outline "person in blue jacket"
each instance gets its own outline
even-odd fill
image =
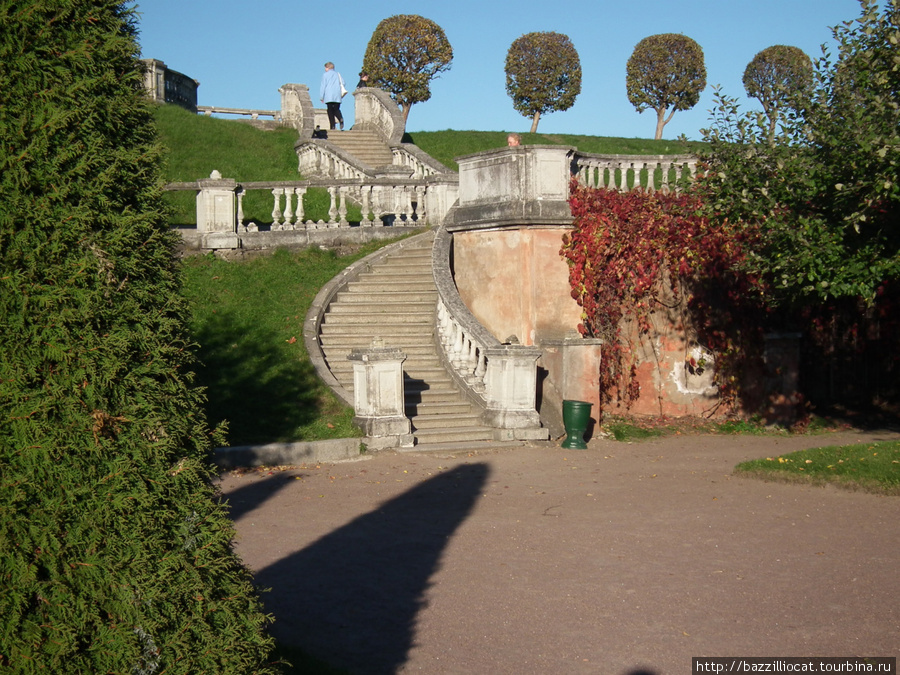
[[[325,71],[322,77],[320,88],[320,101],[326,104],[328,117],[331,131],[336,128],[336,123],[340,123],[340,129],[344,130],[344,121],[340,109],[341,101],[347,91],[340,73],[336,71],[332,62],[325,63]]]

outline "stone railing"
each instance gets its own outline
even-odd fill
[[[282,114],[280,110],[264,110],[236,108],[229,108],[213,106],[197,106],[196,111],[207,116],[215,114],[225,114],[245,116],[249,116],[253,121],[261,117],[271,117],[276,121],[282,121]]]
[[[411,179],[404,176],[339,180],[317,179],[298,181],[254,182],[239,183],[213,172],[209,179],[166,185],[167,190],[197,192],[197,231],[181,230],[186,242],[191,248],[206,249],[265,248],[281,245],[306,245],[333,241],[335,231],[347,240],[383,238],[373,230],[386,230],[385,237],[441,224],[447,212],[456,199],[458,181],[455,175],[442,175],[421,179]],[[244,203],[249,191],[264,191],[271,195],[271,209],[265,223],[250,222],[245,216]],[[329,200],[327,212],[314,220],[305,211],[303,195],[315,187],[328,193]],[[313,234],[318,231],[329,231],[333,234]],[[356,216],[352,222],[349,217],[351,209]]]
[[[374,175],[362,167],[359,161],[341,148],[323,138],[317,140],[298,143],[296,148],[298,159],[298,172],[302,175],[326,176],[336,179],[346,179],[363,180]]]
[[[448,173],[452,171],[413,144],[404,143],[399,145],[391,146],[393,157],[393,165],[410,170],[414,178],[423,178],[435,175]]]
[[[695,178],[697,169],[697,158],[690,155],[663,155],[655,156],[633,155],[600,155],[575,152],[573,156],[572,172],[577,175],[579,182],[590,187],[613,189],[624,191],[642,188],[649,191],[660,191],[667,192],[679,190]]]
[[[372,182],[311,180],[294,182],[250,182],[241,184],[236,192],[237,202],[236,232],[253,232],[259,229],[255,223],[244,223],[242,204],[246,192],[250,190],[261,190],[270,191],[273,197],[271,231],[349,227],[348,214],[348,203],[352,202],[360,207],[361,215],[359,227],[369,227],[404,223],[422,228],[426,222],[426,185],[421,182],[397,183],[382,179],[376,179]],[[303,196],[311,187],[327,189],[330,199],[327,220],[321,219],[314,221],[306,218],[304,213]]]
[[[459,296],[450,266],[452,235],[443,227],[436,232],[433,250],[433,270],[438,293],[436,320],[436,336],[445,365],[466,395],[484,410],[482,417],[484,423],[495,429],[495,438],[499,440],[520,439],[544,440],[548,437],[547,429],[542,429],[536,406],[536,363],[542,352],[538,347],[502,343],[487,331],[470,312]]]
[[[355,101],[355,117],[354,128],[376,131],[389,145],[399,144],[405,132],[405,122],[398,106],[386,91],[372,87],[357,88],[353,93]]]

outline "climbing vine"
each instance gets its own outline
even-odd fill
[[[755,235],[752,230],[732,228],[728,222],[710,222],[700,197],[694,193],[624,192],[586,187],[573,180],[569,200],[575,228],[564,236],[561,254],[569,264],[572,297],[582,306],[582,321],[578,328],[583,335],[605,339],[604,357],[600,375],[601,400],[605,406],[613,402],[628,407],[641,395],[637,380],[638,353],[631,336],[643,339],[651,333],[653,315],[662,310],[677,318],[687,337],[713,355],[713,364],[690,358],[685,365],[691,372],[701,372],[712,365],[721,402],[733,408],[741,397],[742,372],[762,351],[763,284],[740,268]]]

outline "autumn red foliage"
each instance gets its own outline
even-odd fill
[[[751,230],[732,228],[726,223],[709,221],[700,196],[692,192],[668,193],[637,190],[626,192],[585,187],[572,180],[569,200],[575,228],[564,236],[561,254],[569,263],[572,295],[584,310],[579,330],[585,336],[604,338],[605,344],[600,376],[601,402],[628,406],[641,394],[636,379],[637,355],[631,336],[652,337],[652,316],[661,310],[677,314],[688,339],[713,355],[713,364],[693,363],[690,368],[714,367],[721,402],[733,407],[741,404],[743,371],[761,356],[764,320],[763,288],[758,279],[740,269],[754,234]]]

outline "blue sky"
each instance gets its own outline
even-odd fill
[[[533,31],[554,31],[568,35],[579,53],[582,67],[582,91],[571,109],[542,116],[538,132],[652,138],[655,128],[655,112],[637,113],[626,97],[625,64],[640,39],[658,33],[682,33],[696,40],[704,50],[708,84],[698,104],[690,111],[678,112],[664,130],[664,138],[700,139],[700,129],[708,125],[714,85],[721,85],[725,93],[742,98],[744,108],[759,108],[754,99],[747,99],[741,81],[745,67],[758,51],[775,44],[795,45],[814,58],[821,55],[821,44],[833,44],[830,27],[860,16],[859,0],[520,0],[511,3],[505,0],[362,0],[322,4],[283,0],[145,0],[137,3],[142,57],[163,60],[168,67],[200,81],[199,104],[225,107],[279,109],[278,87],[289,82],[308,84],[318,107],[318,88],[325,61],[333,61],[352,91],[369,39],[380,20],[396,14],[419,14],[441,25],[455,51],[451,69],[432,82],[432,98],[411,108],[407,131],[455,130],[529,131],[530,120],[515,112],[505,89],[504,62],[508,48],[517,37]],[[353,120],[353,96],[346,97],[342,110],[347,121]]]

